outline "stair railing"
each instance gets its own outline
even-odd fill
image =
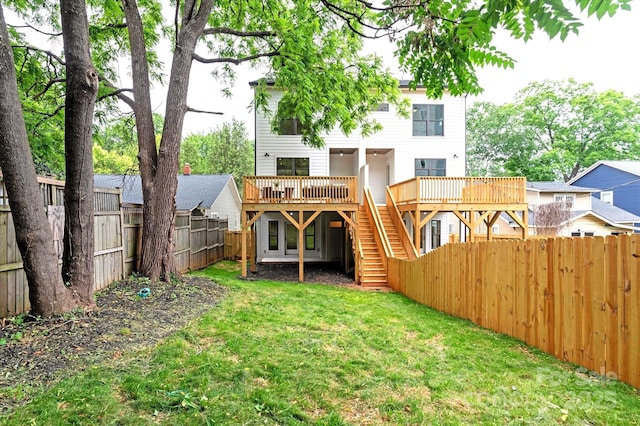
[[[386,189],[386,203],[393,223],[398,231],[401,242],[407,253],[410,260],[418,259],[419,253],[415,247],[403,220],[394,197],[388,186]]]
[[[382,258],[385,270],[387,267],[387,260],[389,257],[393,257],[393,252],[387,235],[382,222],[381,218],[373,200],[373,198],[370,189],[367,187],[364,192],[364,205],[368,216],[372,224],[372,228],[374,228],[374,239],[377,245],[381,250],[383,255]]]

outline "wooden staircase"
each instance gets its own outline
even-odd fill
[[[383,253],[379,253],[375,240],[373,227],[368,218],[365,206],[360,206],[358,212],[358,226],[362,258],[360,267],[361,271],[360,284],[364,287],[375,287],[388,286],[386,270],[382,259]]]
[[[380,216],[393,252],[393,257],[403,259],[409,259],[410,257],[401,241],[400,231],[397,228],[393,222],[387,206],[383,205],[378,205],[377,207]]]
[[[360,244],[362,251],[360,285],[367,287],[380,287],[388,285],[385,264],[383,260],[384,252],[380,252],[375,242],[374,229],[367,214],[365,206],[360,206],[358,213],[358,226],[360,238]],[[393,257],[404,259],[410,258],[406,250],[401,241],[400,233],[393,222],[388,209],[386,206],[376,206],[391,247],[393,253]]]

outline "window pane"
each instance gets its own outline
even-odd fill
[[[315,222],[312,222],[305,230],[305,249],[308,250],[315,250]]]
[[[295,162],[295,176],[309,176],[309,158],[296,158],[294,162]]]
[[[290,224],[287,225],[286,234],[286,242],[287,240],[286,248],[289,250],[293,250],[297,249],[297,228],[294,226]]]
[[[415,159],[415,176],[446,176],[446,159]]]
[[[268,223],[269,241],[269,250],[278,250],[278,222],[276,221],[269,221]]]
[[[426,136],[427,134],[427,125],[426,121],[418,121],[414,120],[413,125],[413,136]]]
[[[444,105],[431,105],[432,109],[432,115],[431,119],[443,121],[444,119]]]
[[[302,135],[302,127],[300,121],[297,119],[282,119],[279,124],[279,135]]]
[[[439,121],[432,121],[428,122],[428,130],[427,135],[432,136],[443,136],[443,122]]]
[[[277,176],[309,176],[309,158],[277,158]]]
[[[413,104],[413,136],[444,136],[444,105],[432,104]]]

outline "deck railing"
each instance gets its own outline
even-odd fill
[[[526,203],[526,179],[522,177],[417,177],[390,186],[390,191],[398,204],[419,203],[484,203],[501,204]]]
[[[248,203],[306,203],[310,202],[327,203],[358,203],[357,177],[353,176],[248,176],[244,178],[244,193],[243,202]]]

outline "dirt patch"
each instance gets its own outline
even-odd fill
[[[45,320],[24,316],[3,320],[0,332],[0,389],[21,384],[27,386],[50,385],[63,376],[66,371],[77,370],[105,358],[118,358],[123,352],[152,346],[216,305],[225,297],[228,290],[203,277],[184,277],[181,281],[153,283],[142,280],[126,280],[112,284],[109,288],[97,294],[97,309],[91,312],[77,312],[53,319]],[[14,407],[28,401],[14,399],[0,391],[0,414],[5,413]],[[144,288],[151,290],[146,298],[137,294]]]
[[[317,283],[335,285],[355,285],[353,273],[349,274],[345,273],[338,264],[322,262],[320,263],[308,263],[304,265],[304,283]],[[299,268],[298,263],[262,263],[256,265],[256,273],[248,272],[247,280],[274,280],[288,282],[299,282]]]

